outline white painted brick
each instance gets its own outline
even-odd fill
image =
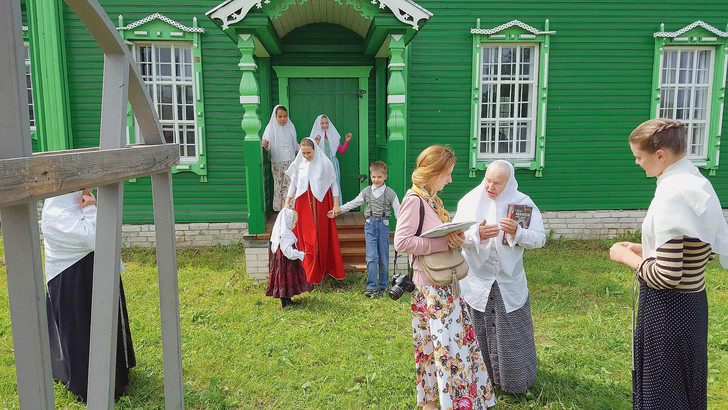
[[[248,226],[247,223],[239,222],[231,223],[233,222],[229,223],[228,222],[228,227],[232,229],[242,229],[247,231]]]
[[[190,229],[193,230],[207,230],[209,227],[209,223],[191,223],[190,225]]]

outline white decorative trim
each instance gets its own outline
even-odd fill
[[[190,32],[203,33],[205,32],[204,28],[198,27],[188,27],[169,18],[159,13],[154,13],[142,19],[136,21],[127,25],[127,26],[118,28],[118,30],[130,30],[153,20],[158,19],[179,29],[185,32]]]
[[[222,23],[222,29],[225,30],[231,25],[243,20],[254,6],[259,9],[262,8],[263,1],[259,0],[227,0],[209,11],[205,14],[211,19],[219,19]],[[266,4],[270,3],[270,0],[264,0]]]
[[[240,96],[240,104],[260,104],[260,97],[256,95],[252,95],[248,96]]]
[[[29,29],[29,27],[27,26],[22,26],[22,30],[23,32],[27,32]]]
[[[379,2],[379,8],[383,9],[384,6],[388,7],[396,18],[403,23],[412,26],[415,30],[419,30],[418,21],[423,20],[428,21],[433,15],[433,14],[421,6],[414,2],[409,0],[371,0],[371,3],[375,5]]]
[[[388,68],[397,67],[404,67],[407,65],[404,63],[390,63],[388,66]]]
[[[146,35],[144,36],[148,35],[148,32],[146,31],[139,30],[141,31],[134,31],[134,35]]]
[[[525,30],[530,32],[535,35],[546,34],[555,34],[555,31],[541,31],[529,25],[518,20],[514,19],[514,20],[491,29],[476,29],[474,28],[470,30],[471,34],[492,35],[504,30],[513,26],[517,26]]]
[[[387,104],[390,104],[405,103],[405,100],[406,96],[404,95],[389,95],[387,98]]]
[[[238,63],[238,66],[241,67],[252,67],[257,69],[258,67],[256,63]]]
[[[717,36],[725,38],[728,37],[728,33],[720,30],[706,23],[701,20],[698,20],[691,24],[682,28],[682,29],[672,32],[656,32],[652,35],[656,38],[660,37],[665,38],[674,38],[679,36],[684,33],[693,29],[694,28],[699,26],[717,35]],[[664,25],[661,26],[664,27]]]

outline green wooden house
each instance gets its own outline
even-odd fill
[[[341,159],[343,201],[352,199],[367,183],[368,163],[384,159],[389,165],[389,183],[401,197],[409,186],[409,177],[419,151],[434,143],[450,144],[458,157],[452,182],[442,194],[447,207],[453,210],[459,198],[482,179],[485,166],[494,159],[507,159],[515,165],[520,186],[544,211],[638,209],[647,207],[655,184],[634,163],[626,138],[641,121],[659,116],[679,119],[689,126],[689,156],[709,178],[724,201],[728,201],[728,167],[720,161],[720,140],[728,126],[724,117],[728,50],[728,8],[724,0],[706,0],[690,3],[673,0],[608,1],[356,0],[177,0],[99,0],[136,57],[161,120],[166,140],[180,145],[181,164],[173,169],[176,222],[247,222],[251,234],[264,232],[271,187],[267,154],[260,149],[260,137],[275,103],[287,106],[300,139],[308,135],[314,118],[326,112],[340,131],[354,133],[353,145]],[[60,0],[25,1],[28,85],[36,151],[89,147],[98,144],[103,58],[83,24]],[[126,182],[124,222],[149,223],[153,219],[149,177]],[[142,140],[130,108],[127,121],[129,143]]]

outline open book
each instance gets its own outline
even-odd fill
[[[530,225],[533,207],[528,205],[510,204],[509,203],[507,211],[507,216],[517,222],[521,228],[528,229]],[[509,234],[504,234],[502,244],[507,246],[511,246],[514,238]]]
[[[452,223],[454,222],[445,223],[434,228],[428,230],[424,232],[419,236],[429,238],[441,237],[458,230],[467,230],[471,226],[477,222],[475,221],[466,221],[462,222]]]

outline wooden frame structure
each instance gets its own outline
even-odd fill
[[[23,45],[20,0],[3,0],[0,4],[0,84],[0,214],[4,244],[20,408],[35,409],[54,409],[54,401],[37,212],[37,200],[79,190],[85,187],[98,186],[98,210],[89,361],[88,408],[113,408],[119,287],[123,184],[125,180],[146,175],[152,176],[154,212],[156,235],[166,409],[184,409],[181,357],[181,347],[171,168],[180,162],[177,144],[165,144],[158,119],[132,57],[107,15],[95,0],[64,0],[82,21],[104,52],[104,69],[99,149],[62,151],[32,155],[25,85],[21,76],[23,65]],[[131,103],[146,145],[127,147],[125,138],[127,102]]]

